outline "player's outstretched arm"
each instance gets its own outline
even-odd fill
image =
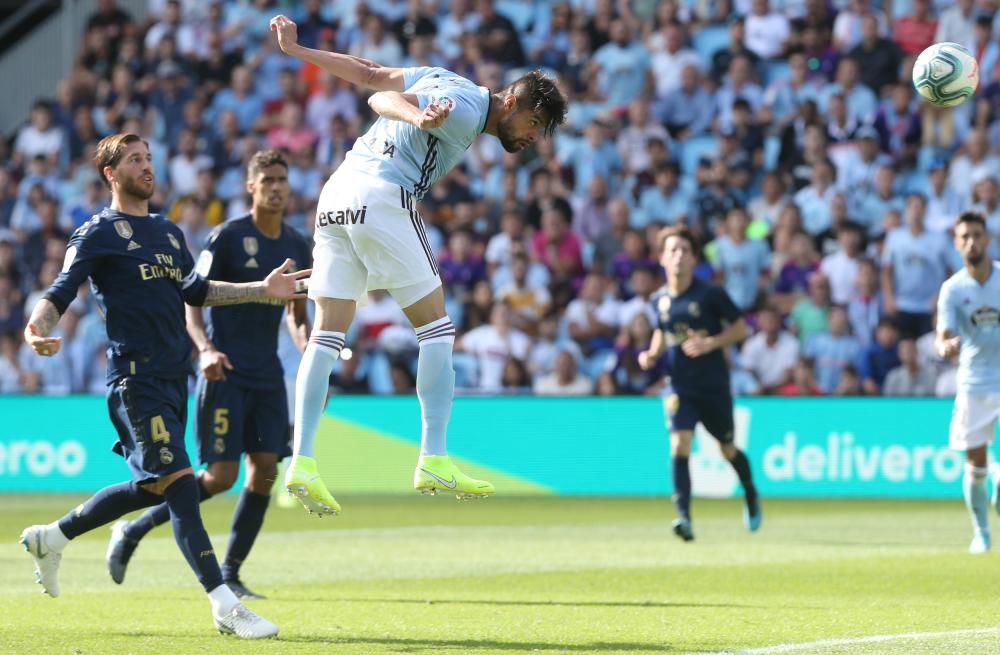
[[[270,29],[276,32],[279,46],[284,53],[310,63],[332,74],[353,84],[377,91],[404,91],[403,68],[383,66],[375,62],[354,56],[308,48],[299,44],[297,40],[297,26],[292,20],[283,15],[278,15],[270,20]]]
[[[230,305],[257,302],[271,304],[283,304],[291,300],[306,298],[306,284],[303,279],[311,275],[311,268],[289,273],[284,273],[295,263],[290,259],[286,259],[282,265],[272,271],[262,282],[232,283],[213,280],[208,280],[208,289],[203,304],[205,306],[213,306]]]
[[[62,341],[61,337],[48,337],[55,328],[61,317],[56,305],[47,299],[41,299],[34,308],[24,331],[25,340],[35,353],[42,356],[53,356],[59,351]]]

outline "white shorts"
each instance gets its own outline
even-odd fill
[[[323,297],[356,300],[363,298],[368,290],[387,289],[402,307],[406,307],[441,285],[436,257],[431,249],[421,217],[416,213],[414,196],[399,186],[368,174],[350,170],[342,165],[326,183],[319,198],[315,225],[312,275],[309,282],[309,298]]]
[[[1000,419],[1000,394],[969,394],[961,391],[956,395],[950,429],[949,444],[951,448],[958,450],[967,450],[987,445],[993,442],[996,422]]]

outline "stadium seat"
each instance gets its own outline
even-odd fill
[[[682,171],[685,175],[693,175],[697,168],[699,160],[703,157],[714,157],[718,150],[718,142],[717,137],[710,135],[699,135],[690,138],[680,146],[680,160]]]
[[[695,50],[699,55],[703,63],[707,66],[711,63],[712,57],[716,51],[726,46],[728,42],[728,32],[726,26],[713,26],[705,27],[699,30],[694,34],[692,43]]]

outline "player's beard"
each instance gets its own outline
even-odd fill
[[[519,140],[512,132],[511,126],[513,117],[499,120],[497,127],[497,135],[504,149],[510,153],[516,153],[521,151],[525,144],[523,140]]]
[[[130,178],[126,177],[121,180],[121,189],[122,193],[129,195],[144,201],[148,200],[154,195],[155,189],[155,179],[146,187],[139,177],[135,178]]]
[[[966,257],[966,261],[974,267],[978,267],[983,261],[985,257],[985,252],[981,251],[979,252],[970,252]]]

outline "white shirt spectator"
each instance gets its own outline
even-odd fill
[[[572,324],[585,328],[588,324],[588,314],[593,313],[595,319],[601,323],[610,327],[616,327],[620,324],[619,319],[623,312],[622,303],[614,298],[606,298],[598,305],[584,299],[578,298],[571,301],[568,305],[564,316],[567,326]]]
[[[788,18],[784,15],[773,11],[764,15],[748,14],[745,19],[745,33],[744,44],[747,48],[763,59],[771,59],[783,53],[785,44],[790,35],[790,27]]]
[[[831,289],[831,296],[834,303],[839,304],[848,304],[855,292],[855,283],[859,268],[858,257],[852,258],[841,249],[823,258],[820,267],[821,271],[829,278]]]
[[[617,325],[627,326],[639,313],[645,313],[651,325],[656,325],[656,315],[648,298],[644,298],[636,296],[631,299],[623,303],[619,307]]]
[[[662,49],[651,56],[651,66],[655,87],[656,96],[661,99],[670,93],[678,90],[681,86],[682,72],[686,66],[691,65],[701,70],[702,66],[697,52],[689,48],[682,48],[674,54]]]
[[[169,173],[172,190],[177,196],[195,192],[198,172],[213,165],[212,157],[203,154],[197,155],[190,159],[183,155],[178,154],[171,159],[169,165]]]
[[[479,364],[479,389],[485,391],[497,391],[501,389],[504,368],[508,357],[526,360],[530,351],[531,341],[527,335],[515,329],[510,329],[506,335],[501,335],[493,325],[483,325],[472,330],[461,338],[462,348],[467,352],[476,356]]]
[[[14,149],[24,155],[25,160],[29,160],[40,154],[50,156],[59,153],[63,142],[63,132],[54,125],[43,131],[30,124],[20,130],[16,139]]]
[[[744,345],[741,354],[743,368],[753,373],[763,387],[775,387],[785,382],[787,377],[787,371],[795,366],[799,353],[799,344],[797,339],[786,331],[781,330],[774,345],[768,345],[766,335],[760,332],[749,338]]]
[[[883,396],[934,396],[937,381],[934,372],[928,369],[920,368],[914,374],[905,367],[900,366],[889,371],[883,386]]]

